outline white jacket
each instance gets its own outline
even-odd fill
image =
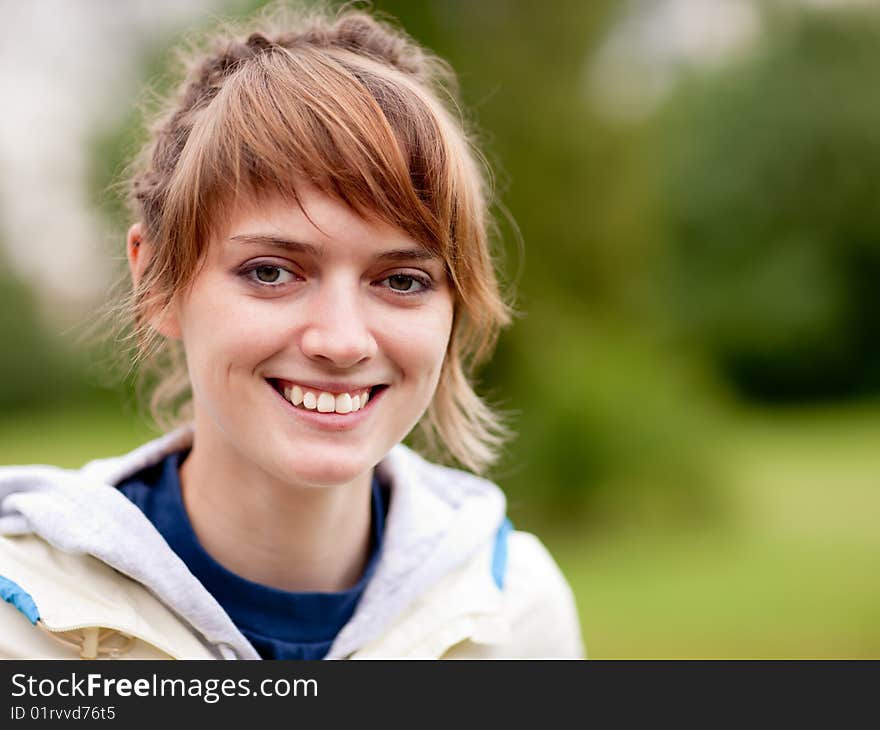
[[[0,467],[0,598],[0,658],[66,658],[81,657],[255,659],[260,657],[216,601],[188,570],[140,510],[115,488],[120,482],[171,453],[191,446],[192,432],[184,427],[120,457],[95,461],[75,472],[46,466]],[[392,489],[381,558],[352,617],[337,636],[325,658],[580,658],[583,650],[574,599],[567,582],[542,544],[532,534],[509,531],[503,494],[495,485],[465,472],[433,465],[400,444],[377,467]]]

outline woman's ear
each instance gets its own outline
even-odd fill
[[[133,285],[137,287],[149,258],[151,251],[148,251],[149,246],[144,244],[143,231],[142,223],[137,222],[130,227],[127,234],[126,250],[129,267],[132,277]]]
[[[143,236],[143,223],[137,222],[130,227],[127,234],[126,249],[128,262],[134,288],[139,285],[153,252],[152,244]],[[181,339],[182,335],[176,312],[169,308],[164,313],[154,315],[150,320],[150,325],[162,335],[170,339]]]

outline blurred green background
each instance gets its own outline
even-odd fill
[[[880,11],[874,3],[754,2],[747,0],[665,0],[634,2],[559,0],[539,6],[522,0],[402,2],[374,2],[457,69],[468,114],[479,127],[482,146],[497,168],[497,197],[521,231],[526,251],[518,252],[512,225],[500,214],[504,275],[517,283],[519,318],[482,374],[481,389],[513,416],[518,437],[493,475],[508,494],[513,524],[536,532],[552,550],[575,590],[588,652],[593,657],[880,657],[880,533],[880,325],[874,311],[880,262],[880,95],[875,79],[880,63]],[[46,462],[71,466],[130,448],[153,434],[128,384],[111,378],[106,349],[82,343],[78,327],[60,326],[24,279],[0,264],[0,463]],[[191,26],[157,36],[138,56],[139,77],[109,123],[97,112],[90,140],[89,198],[118,235],[111,256],[120,257],[127,222],[112,184],[143,136],[135,105],[146,82],[161,90],[167,85],[168,51]],[[244,15],[261,3],[236,3],[225,11]]]

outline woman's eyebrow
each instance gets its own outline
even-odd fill
[[[272,235],[252,234],[232,235],[229,240],[249,244],[254,244],[274,246],[302,253],[306,253],[318,257],[322,254],[319,248],[312,245]]]
[[[312,245],[273,235],[251,234],[232,235],[229,240],[249,244],[259,244],[273,246],[318,257],[322,254],[321,248]],[[424,248],[420,247],[396,249],[380,252],[375,256],[376,260],[389,261],[418,260],[436,260],[440,257]]]
[[[441,258],[424,248],[410,248],[408,249],[398,249],[386,251],[381,253],[376,256],[376,260],[390,260],[394,261],[407,260],[433,260]]]

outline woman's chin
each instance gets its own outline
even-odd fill
[[[347,460],[333,457],[319,458],[312,456],[306,459],[288,461],[282,466],[285,480],[295,484],[317,488],[338,486],[351,483],[370,471],[374,465],[363,460],[355,459]]]

